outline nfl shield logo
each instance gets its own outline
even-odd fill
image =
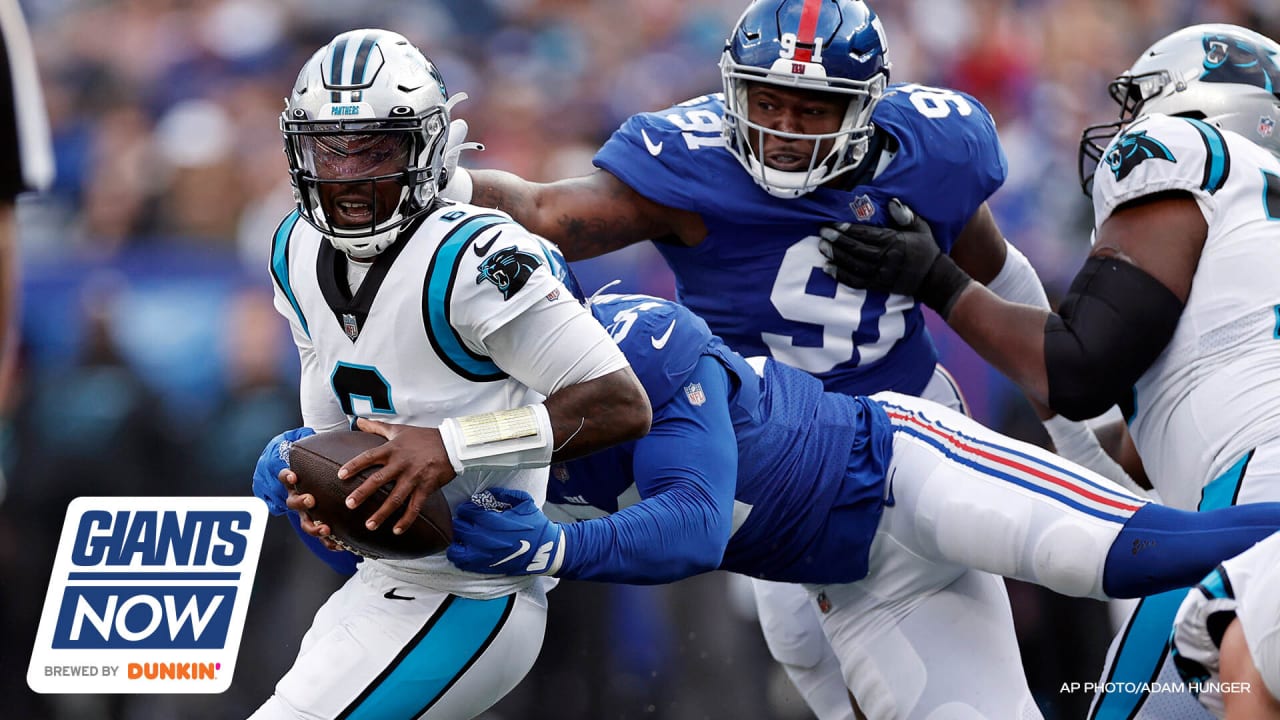
[[[691,383],[684,388],[685,395],[691,403],[696,406],[700,406],[705,403],[706,397],[700,383]]]
[[[1268,138],[1273,134],[1275,127],[1275,120],[1269,117],[1262,117],[1259,121],[1257,131],[1260,136],[1264,138]]]
[[[824,614],[831,612],[832,606],[824,591],[819,593],[816,600],[819,610]]]
[[[569,479],[569,474],[566,466],[562,463],[558,463],[551,466],[551,475],[557,480],[561,482],[567,482]]]
[[[859,221],[865,221],[874,216],[876,212],[876,208],[874,204],[866,194],[857,197],[853,203],[851,203],[851,208]]]
[[[360,332],[358,320],[353,314],[344,313],[342,317],[344,333],[354,342],[357,338]]]

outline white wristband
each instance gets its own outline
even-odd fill
[[[473,195],[473,180],[469,172],[464,167],[455,167],[448,180],[448,184],[439,192],[439,196],[444,199],[456,202],[469,204]]]
[[[553,432],[548,412],[542,402],[520,408],[445,419],[439,428],[444,445],[454,470],[460,474],[470,469],[509,469],[548,466],[550,462],[553,450]]]

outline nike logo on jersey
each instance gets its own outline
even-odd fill
[[[410,601],[416,599],[415,597],[398,595],[395,591],[399,588],[393,588],[384,594],[384,598],[388,599]]]
[[[495,567],[522,555],[530,549],[531,545],[528,541],[521,539],[519,548],[516,551],[494,563],[491,564],[490,567]]]
[[[485,256],[501,234],[503,233],[500,229],[495,235],[490,238],[488,242],[483,245],[481,245],[477,242],[473,247],[475,254],[480,257]]]
[[[659,350],[663,349],[671,337],[676,321],[677,320],[672,320],[672,321],[664,333],[664,334],[659,337],[652,337],[650,338],[653,349]]]
[[[663,142],[654,143],[649,137],[643,128],[641,132],[644,143],[648,151],[651,155],[656,157],[661,153],[663,146]]]

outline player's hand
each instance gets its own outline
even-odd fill
[[[945,315],[954,301],[971,280],[939,247],[927,222],[896,198],[888,203],[887,209],[893,225],[888,227],[851,223],[837,223],[824,227],[819,231],[821,251],[830,261],[826,271],[843,284],[856,288],[912,296]]]
[[[334,570],[345,577],[353,575],[360,558],[347,550],[331,537],[328,526],[314,520],[308,512],[315,504],[314,497],[310,494],[299,494],[296,489],[297,476],[291,469],[285,468],[278,475],[279,484],[286,489],[287,494],[286,505],[290,511],[287,515],[291,525],[309,550]]]
[[[500,488],[492,488],[473,495],[471,499],[456,506],[453,527],[453,542],[447,550],[447,557],[459,568],[477,573],[515,575],[555,575],[563,564],[565,539],[563,531],[558,524],[550,521],[527,493]]]
[[[377,529],[403,507],[393,528],[395,535],[407,530],[422,508],[428,496],[457,476],[449,459],[438,429],[406,425],[396,425],[360,418],[357,423],[357,429],[387,438],[387,443],[359,454],[338,469],[338,477],[342,480],[355,475],[366,468],[378,465],[383,466],[372,473],[348,496],[346,503],[349,508],[357,507],[382,485],[392,483],[393,488],[381,507],[371,514],[366,525],[370,530]]]
[[[271,439],[259,457],[253,475],[252,486],[254,495],[264,501],[273,515],[283,515],[286,511],[287,490],[276,480],[282,470],[288,468],[288,450],[293,442],[314,434],[314,430],[308,427],[302,427],[284,432]]]
[[[484,151],[484,145],[476,142],[466,142],[469,126],[464,119],[458,118],[451,121],[448,130],[448,137],[443,155],[443,177],[440,186],[440,195],[445,199],[461,202],[470,202],[473,192],[473,185],[469,174],[464,170],[459,171],[457,166],[461,153],[466,150]],[[453,106],[468,98],[466,93],[457,92],[448,99],[446,106],[452,113]]]

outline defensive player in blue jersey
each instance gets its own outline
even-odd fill
[[[894,392],[859,398],[824,392],[820,382],[802,372],[763,358],[746,359],[728,349],[699,318],[677,304],[643,295],[597,297],[591,307],[628,357],[655,410],[647,437],[554,468],[544,513],[525,492],[491,488],[457,507],[449,559],[468,571],[635,583],[665,583],[717,568],[780,581],[808,584],[847,681],[869,718],[973,717],[1039,718],[1023,675],[1007,599],[986,580],[988,571],[1041,584],[1061,593],[1099,598],[1144,595],[1198,579],[1201,572],[1280,527],[1280,503],[1195,514],[1146,503],[1103,478],[1041,449],[1003,437],[940,405]],[[310,496],[292,494],[286,503],[304,514]]]
[[[991,116],[979,102],[961,91],[891,82],[886,32],[874,11],[861,0],[756,0],[733,28],[720,61],[724,92],[697,97],[664,110],[638,114],[625,121],[594,157],[597,172],[542,185],[501,171],[454,169],[444,196],[502,209],[535,233],[555,241],[570,260],[592,257],[651,239],[675,274],[678,297],[739,352],[768,356],[816,375],[828,390],[854,395],[892,390],[962,407],[956,388],[937,363],[937,354],[918,304],[906,296],[847,288],[824,274],[818,232],[824,224],[843,221],[886,226],[889,199],[898,197],[921,208],[934,232],[937,246],[973,277],[1007,300],[1050,308],[1040,281],[1025,257],[1005,240],[985,202],[1004,181],[1008,169]],[[838,683],[835,695],[821,691],[822,675],[835,673],[831,654],[795,637],[820,638],[814,619],[809,630],[795,626],[797,597],[785,588],[756,585],[765,632],[785,622],[790,641],[769,637],[770,646],[822,720],[846,720],[852,716]],[[1042,410],[1050,436],[1061,453],[1119,482],[1128,478],[1106,457],[1087,428]],[[465,135],[450,133],[456,150]]]

